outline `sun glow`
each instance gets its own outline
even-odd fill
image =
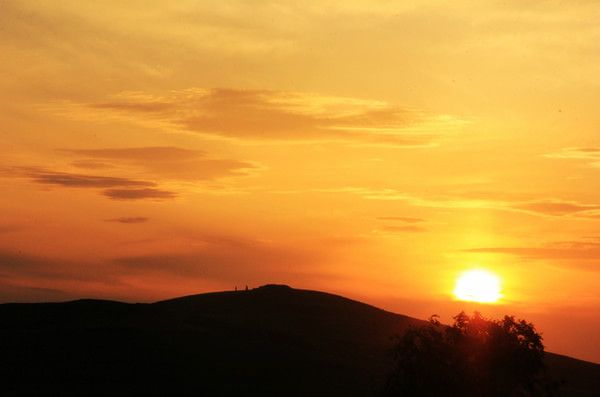
[[[499,278],[494,274],[488,271],[487,270],[471,270],[463,272],[458,278],[455,285],[454,294],[458,300],[471,301],[483,303],[493,303],[498,301],[501,297],[501,283]]]

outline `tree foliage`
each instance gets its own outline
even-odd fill
[[[470,316],[462,312],[455,316],[453,326],[442,325],[436,316],[432,316],[427,326],[409,329],[404,335],[398,337],[393,351],[395,367],[388,383],[388,391],[391,395],[412,396],[457,396],[476,397],[547,396],[551,395],[550,387],[544,376],[544,348],[541,335],[535,331],[533,324],[507,316],[499,320],[484,319],[477,311]]]

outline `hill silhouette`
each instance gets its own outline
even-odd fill
[[[188,296],[149,304],[134,304],[97,300],[82,300],[60,303],[0,304],[0,392],[4,395],[28,393],[74,395],[139,394],[197,394],[218,395],[238,393],[249,395],[325,395],[365,396],[375,395],[382,389],[391,366],[391,337],[423,321],[385,311],[366,304],[327,293],[296,289],[279,285],[269,285],[248,291],[229,291]],[[563,391],[564,396],[598,396],[600,392],[600,366],[562,356],[547,354],[547,361],[551,375],[567,382]]]

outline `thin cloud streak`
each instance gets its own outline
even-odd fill
[[[471,209],[489,209],[521,212],[539,216],[555,217],[568,216],[576,218],[594,218],[599,216],[600,204],[590,204],[552,198],[526,201],[521,200],[509,201],[500,198],[496,200],[490,199],[481,199],[467,195],[428,197],[421,197],[412,195],[393,189],[350,188],[337,190],[341,192],[348,192],[360,195],[365,199],[374,200],[404,201],[412,205],[419,207],[442,208]],[[384,216],[377,219],[386,219]]]
[[[448,115],[435,115],[426,112],[396,107],[383,102],[362,100],[353,98],[331,97],[300,93],[259,90],[213,89],[190,89],[176,92],[160,97],[138,93],[124,94],[116,101],[89,104],[90,109],[117,112],[146,120],[153,117],[160,122],[167,121],[186,130],[206,134],[238,139],[257,140],[295,141],[332,140],[351,141],[394,146],[429,146],[442,136],[458,130],[469,122],[464,119]]]
[[[422,227],[414,225],[406,225],[402,226],[390,225],[386,225],[376,231],[381,231],[387,233],[421,233],[426,231],[426,229]]]
[[[56,172],[43,170],[38,170],[25,171],[25,175],[30,178],[33,182],[41,184],[78,188],[98,188],[121,187],[150,187],[157,185],[152,182],[140,180],[118,177],[78,174],[74,174],[63,172]]]
[[[146,217],[120,217],[118,218],[110,219],[106,219],[105,222],[113,222],[125,224],[136,224],[145,223],[150,219]]]
[[[397,221],[407,223],[418,223],[425,222],[425,220],[421,218],[408,217],[396,216],[380,216],[382,217],[378,217],[375,219],[386,221]]]
[[[545,157],[553,159],[574,160],[585,161],[587,166],[593,168],[600,168],[600,147],[567,147],[569,148],[564,148],[556,152],[546,154]]]
[[[229,177],[246,176],[260,169],[257,164],[246,161],[210,157],[205,151],[186,149],[170,146],[149,146],[146,147],[104,148],[94,149],[59,149],[58,152],[63,154],[81,157],[81,161],[94,163],[101,159],[101,164],[107,164],[113,167],[124,166],[134,166],[154,178],[161,178],[173,180],[196,181],[201,181]]]
[[[180,161],[183,159],[202,157],[206,155],[204,151],[186,149],[170,146],[151,146],[147,147],[106,148],[94,149],[59,149],[56,151],[86,157],[104,159],[136,160],[173,161]]]
[[[173,199],[178,196],[176,193],[169,191],[151,188],[145,188],[143,189],[108,189],[103,191],[102,194],[114,200],[132,200],[151,199],[158,200]]]
[[[595,271],[600,271],[600,243],[587,241],[568,241],[564,242],[554,242],[539,246],[522,246],[500,247],[484,247],[465,249],[461,252],[478,254],[479,253],[509,255],[518,257],[524,260],[537,260],[560,263],[561,267]]]
[[[157,183],[149,181],[119,177],[79,174],[63,172],[51,171],[40,168],[26,167],[15,167],[8,170],[4,170],[3,175],[13,177],[24,177],[35,183],[42,185],[50,185],[65,188],[90,189],[101,190],[101,194],[112,199],[117,200],[158,199],[171,199],[176,197],[177,193],[170,191],[159,189]]]

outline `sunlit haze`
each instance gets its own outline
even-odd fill
[[[542,333],[548,350],[600,363],[600,75],[600,8],[596,2],[338,1],[146,1],[0,0],[0,210],[0,301],[54,301],[88,297],[145,302],[189,294],[278,283],[339,294],[402,314],[425,319],[436,312],[447,323],[460,310],[478,310],[490,318],[509,314],[532,321]],[[502,290],[479,295],[472,280],[455,292],[458,275],[481,266],[500,280]],[[495,305],[471,302],[492,300],[501,293]]]
[[[485,270],[476,269],[463,272],[457,279],[454,294],[458,300],[471,301],[483,303],[496,303],[501,297],[501,282],[497,276]]]

